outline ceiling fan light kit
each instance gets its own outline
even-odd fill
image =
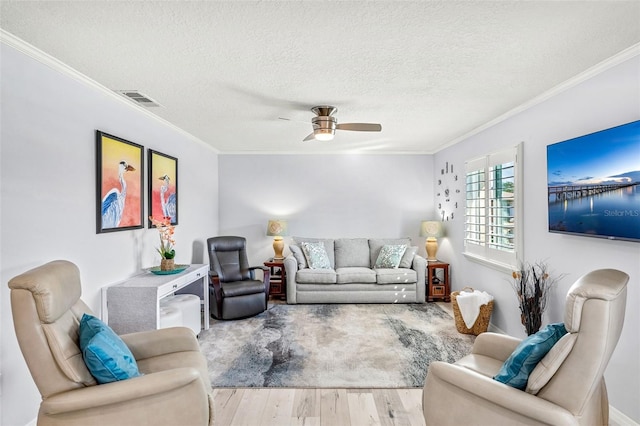
[[[335,134],[335,130],[362,131],[374,131],[378,132],[382,130],[382,125],[375,123],[348,123],[338,124],[336,118],[332,115],[337,112],[337,108],[332,106],[316,106],[310,109],[317,115],[312,118],[313,132],[302,141],[307,141],[313,139],[321,141],[329,141],[333,139]]]
[[[333,140],[334,136],[335,133],[333,129],[324,129],[320,128],[315,130],[314,129],[313,135],[316,140],[323,141],[328,141]]]

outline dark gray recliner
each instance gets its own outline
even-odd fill
[[[259,314],[267,309],[268,304],[270,275],[267,266],[257,266],[249,267],[246,250],[246,238],[233,236],[210,237],[207,242],[209,252],[210,268],[209,274],[210,278],[210,309],[212,317],[225,320],[243,318]],[[255,269],[263,271],[263,281],[255,279]]]

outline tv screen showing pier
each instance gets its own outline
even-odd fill
[[[547,146],[548,218],[549,232],[580,235],[640,242],[640,120]]]

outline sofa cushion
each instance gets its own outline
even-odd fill
[[[557,371],[571,351],[577,338],[577,333],[568,333],[561,338],[535,367],[529,376],[525,391],[535,395],[545,386]]]
[[[341,283],[376,283],[376,272],[368,268],[362,267],[345,267],[336,269],[336,276],[337,274],[336,282],[340,284]]]
[[[417,282],[417,274],[415,270],[406,268],[391,268],[387,269],[376,269],[376,280],[377,284],[396,284],[400,283],[405,284],[411,284]]]
[[[411,268],[413,263],[413,260],[417,252],[418,248],[417,246],[411,246],[407,247],[398,266],[400,268]]]
[[[334,239],[305,238],[307,237],[293,237],[294,243],[302,248],[301,242],[321,242],[324,244],[327,255],[328,255],[330,264],[332,269],[335,268],[334,243]]]
[[[353,239],[339,239],[335,240],[335,268],[337,269],[345,267],[360,267],[369,268],[369,249],[368,240],[364,238],[355,238]]]
[[[352,295],[357,293],[362,294],[368,293],[375,294],[386,294],[391,293],[404,294],[415,293],[416,289],[416,284],[408,284],[406,288],[400,289],[393,285],[377,285],[370,283],[356,283],[330,284],[297,283],[296,288],[296,292],[313,292],[338,295],[348,293]],[[364,300],[356,302],[347,302],[348,297],[340,299],[339,298],[321,303],[381,303],[378,301],[368,301]],[[393,303],[393,300],[384,303]],[[494,373],[498,371],[499,365]]]
[[[369,239],[369,246],[370,266],[373,267],[379,255],[380,251],[384,245],[405,245],[410,246],[411,242],[410,238],[406,238],[386,239]]]
[[[331,269],[303,269],[296,272],[296,280],[298,283],[321,284],[336,284],[336,272]]]
[[[290,244],[289,247],[292,254],[296,260],[298,265],[298,269],[303,269],[308,267],[307,263],[301,248],[297,245],[293,244]]]
[[[78,299],[78,303],[68,311],[58,318],[55,322],[42,324],[42,328],[52,353],[58,365],[67,377],[74,382],[82,383],[87,386],[96,385],[97,383],[89,371],[83,358],[79,345],[78,334],[79,336],[79,323],[78,316],[81,314],[75,310],[80,307],[80,311],[85,311],[79,305],[84,305],[82,301]]]
[[[263,281],[257,280],[244,280],[242,281],[237,281],[225,282],[221,283],[221,290],[224,297],[235,297],[265,292],[265,286]]]
[[[301,244],[303,252],[307,261],[307,263],[311,269],[332,269],[330,263],[329,258],[324,245],[322,242],[302,242]]]
[[[380,251],[375,263],[374,268],[397,268],[407,247],[406,245],[384,245]]]

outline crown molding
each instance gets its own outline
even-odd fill
[[[126,106],[144,114],[148,117],[153,119],[162,125],[168,127],[184,136],[188,139],[197,143],[201,144],[219,154],[220,151],[189,133],[141,106],[135,104],[121,95],[90,78],[59,60],[1,28],[0,29],[0,42],[61,73],[117,101]]]
[[[637,43],[609,58],[582,72],[549,90],[494,119],[442,145],[436,152],[440,151],[454,145],[504,121],[551,98],[592,78],[600,74],[609,69],[640,55],[640,43]]]

